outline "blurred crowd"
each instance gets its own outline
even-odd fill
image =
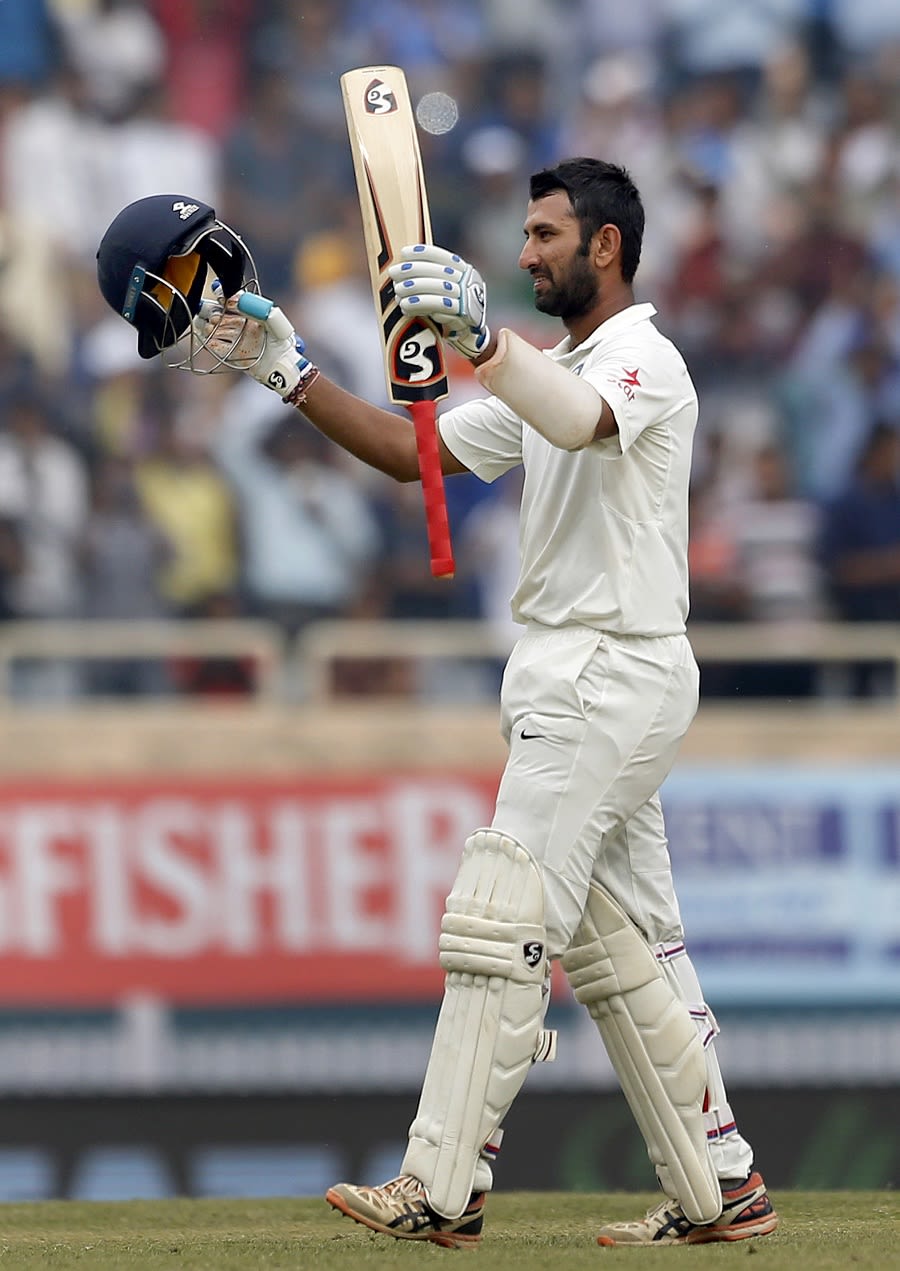
[[[436,240],[470,257],[485,273],[493,318],[548,346],[559,338],[556,323],[532,313],[529,286],[516,268],[529,173],[566,155],[591,154],[626,164],[642,190],[649,220],[637,289],[686,356],[702,400],[691,508],[692,615],[695,621],[900,620],[900,6],[865,0],[380,0],[4,0],[0,7],[0,619],[263,617],[292,636],[320,617],[487,618],[509,635],[508,600],[516,571],[516,478],[488,487],[467,476],[447,482],[459,571],[455,584],[430,578],[419,489],[391,484],[327,445],[267,392],[230,374],[198,378],[138,359],[133,330],[106,309],[96,287],[95,250],[108,222],[130,200],[166,191],[207,200],[252,246],[264,292],[282,302],[320,366],[351,391],[384,402],[385,388],[339,86],[340,72],[357,65],[395,62],[406,69],[414,102],[430,91],[451,95],[460,110],[455,128],[421,135]],[[90,688],[98,692],[162,692],[159,667],[97,665]],[[186,691],[242,691],[242,675],[178,678],[177,666],[165,674]],[[467,365],[452,362],[453,401],[476,390]],[[815,691],[794,674],[784,692]]]

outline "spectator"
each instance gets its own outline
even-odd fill
[[[0,435],[0,512],[19,525],[22,539],[23,565],[12,590],[13,606],[18,618],[73,617],[80,609],[80,575],[77,550],[86,524],[89,506],[87,473],[83,458],[54,429],[50,410],[37,394],[15,398],[6,408],[6,431]]]
[[[521,627],[511,619],[510,599],[515,590],[519,575],[519,509],[521,498],[521,474],[513,471],[496,482],[490,497],[482,499],[471,511],[464,522],[460,534],[457,568],[459,574],[473,578],[477,605],[476,616],[486,621],[497,639],[498,660],[504,660],[521,634]]]
[[[5,622],[17,616],[11,600],[11,591],[15,580],[22,571],[24,558],[22,548],[21,536],[17,517],[2,515],[0,519],[0,622]]]
[[[347,17],[346,29],[365,34],[366,57],[374,64],[397,64],[404,67],[417,85],[433,85],[449,65],[478,62],[488,41],[483,13],[484,5],[476,0],[458,0],[450,7],[442,0],[384,0],[375,6],[366,0],[351,0]]]
[[[474,616],[474,599],[460,587],[448,587],[445,580],[432,576],[429,567],[429,552],[421,491],[416,484],[392,484],[381,487],[375,504],[382,540],[382,552],[376,571],[380,610],[383,617],[393,620],[419,619],[438,620]]]
[[[743,600],[744,617],[750,622],[812,622],[824,616],[821,576],[815,559],[819,526],[817,504],[796,495],[785,454],[776,443],[769,442],[761,446],[753,456],[753,482],[749,498],[736,504],[731,513],[736,554],[736,575]],[[769,697],[809,697],[816,689],[815,667],[807,662],[788,660],[752,663],[737,670],[737,689],[742,696]]]
[[[490,91],[484,103],[481,118],[476,121],[476,126],[508,129],[518,136],[523,147],[523,163],[529,172],[554,162],[558,153],[560,121],[551,109],[549,99],[549,67],[542,54],[535,51],[508,51],[494,57],[485,69]]]
[[[746,599],[746,615],[749,620],[760,622],[812,621],[824,617],[821,577],[815,560],[819,531],[819,508],[811,501],[797,496],[785,454],[777,444],[770,442],[758,448],[753,458],[753,483],[749,497],[733,509],[734,536],[737,549],[737,566]]]
[[[737,124],[733,139],[733,175],[728,184],[727,223],[730,250],[739,252],[742,258],[755,260],[773,251],[785,230],[784,221],[792,215],[792,199],[809,188],[821,175],[826,157],[826,139],[830,122],[827,97],[813,78],[809,48],[796,39],[777,47],[763,66],[759,91]]]
[[[874,427],[861,452],[853,475],[827,507],[822,536],[822,552],[829,579],[832,599],[837,616],[851,622],[900,621],[900,433],[894,426],[880,421]]]
[[[92,506],[81,546],[84,616],[91,620],[134,621],[163,618],[168,612],[158,587],[161,570],[171,553],[168,541],[145,513],[137,491],[133,460],[113,455],[101,457],[94,474]],[[90,661],[84,671],[89,692],[104,696],[159,694],[166,690],[167,678],[161,660],[127,658]]]
[[[785,439],[802,494],[826,501],[836,496],[844,484],[847,472],[852,470],[876,418],[890,403],[895,381],[896,362],[892,352],[879,334],[866,330],[860,316],[849,346],[836,362],[818,361],[809,357],[812,339],[801,347],[784,380],[785,401]],[[832,367],[826,382],[822,374],[822,366]]]
[[[666,7],[668,20],[664,37],[672,73],[682,77],[700,77],[711,74],[738,73],[750,84],[755,84],[763,67],[777,48],[799,32],[807,15],[808,0],[776,0],[767,4],[725,3],[720,0],[670,0]]]
[[[730,623],[742,621],[746,618],[746,598],[739,578],[738,551],[730,509],[739,498],[747,497],[747,472],[732,437],[719,429],[700,428],[698,432],[689,496],[689,534],[688,557],[691,582],[690,599],[690,622]],[[701,661],[701,693],[704,698],[733,696],[739,686],[735,666],[715,661],[707,665]]]
[[[215,439],[215,453],[236,494],[241,528],[243,584],[250,614],[277,622],[287,636],[292,636],[310,621],[350,614],[369,584],[368,569],[377,552],[379,534],[367,501],[356,482],[331,460],[328,447],[296,418],[254,395],[237,388],[227,400]]]
[[[290,113],[303,121],[308,133],[323,140],[321,157],[330,159],[335,147],[345,148],[346,138],[339,81],[340,74],[351,66],[378,63],[367,39],[365,21],[377,20],[381,7],[367,4],[361,16],[350,12],[348,0],[305,0],[301,5],[294,0],[272,0],[265,15],[257,24],[248,52],[248,65],[253,78],[252,97],[256,97],[270,75],[287,81]]]
[[[728,291],[729,255],[721,224],[719,188],[714,184],[697,182],[694,186],[695,213],[685,230],[684,236],[674,257],[668,292],[667,309],[676,324],[686,349],[696,349],[698,345],[708,346],[715,341]]]
[[[700,430],[689,495],[689,564],[691,580],[691,619],[712,622],[733,622],[743,620],[746,613],[744,593],[740,586],[738,572],[738,551],[730,509],[737,498],[745,497],[745,482],[735,480],[735,473],[743,473],[743,465],[737,464],[729,440],[718,430],[705,436]]]
[[[826,509],[821,541],[821,550],[835,616],[846,622],[900,622],[900,431],[881,420],[874,427],[861,452],[853,475]],[[883,668],[860,665],[854,670],[854,691],[865,696],[885,690]]]
[[[832,143],[834,172],[840,195],[845,223],[863,239],[868,235],[885,193],[896,175],[900,152],[895,119],[892,115],[894,85],[890,89],[874,76],[870,67],[863,65],[850,68],[841,84],[841,114]]]
[[[133,102],[127,116],[111,129],[108,141],[110,152],[104,189],[108,211],[103,227],[127,204],[139,198],[169,191],[201,199],[219,210],[221,199],[221,166],[219,149],[213,140],[203,131],[174,117],[162,84],[149,85]]]
[[[100,458],[93,475],[93,495],[91,511],[84,535],[82,554],[85,584],[84,611],[86,617],[118,620],[159,618],[167,615],[167,607],[158,589],[160,566],[173,554],[168,540],[148,518],[142,506],[135,478],[135,464],[130,458],[110,455]]]
[[[900,46],[900,12],[896,7],[881,0],[829,0],[827,8],[837,41],[847,59],[871,56],[887,46]]]
[[[160,27],[146,5],[135,0],[87,0],[78,4],[56,3],[55,10],[65,51],[71,64],[83,79],[91,108],[104,119],[114,121],[129,115],[135,101],[161,80],[166,58],[166,45]]]
[[[373,305],[368,263],[365,256],[362,236],[336,226],[328,231],[306,235],[294,261],[294,279],[299,293],[296,308],[301,329],[314,322],[321,341],[323,363],[341,386],[358,395],[387,404],[387,390],[379,327]]]
[[[282,299],[292,289],[294,260],[301,236],[332,228],[338,182],[336,174],[344,154],[326,143],[314,120],[299,113],[292,97],[292,80],[284,70],[274,68],[263,71],[252,84],[248,112],[224,140],[222,151],[223,198],[217,211],[251,244],[265,293]]]
[[[651,219],[642,248],[640,277],[647,294],[658,295],[669,278],[671,260],[690,222],[695,202],[693,190],[684,183],[670,138],[665,114],[656,67],[648,53],[634,48],[594,58],[581,78],[580,91],[563,120],[560,150],[568,154],[598,154],[628,167],[648,206],[666,206],[666,216]]]
[[[165,89],[172,117],[180,123],[199,130],[218,140],[230,133],[245,106],[246,76],[245,46],[251,24],[253,0],[152,0],[152,8],[166,41]]]
[[[51,75],[56,63],[57,51],[53,18],[47,0],[5,0],[0,6],[0,102],[6,97],[42,89]]]
[[[78,452],[54,431],[50,410],[37,393],[15,397],[6,407],[6,430],[0,436],[0,515],[8,530],[15,526],[22,558],[8,584],[7,592],[12,616],[18,619],[42,620],[77,616],[81,601],[79,547],[88,517],[88,484],[85,464]],[[77,690],[77,676],[71,663],[49,660],[21,663],[13,690],[30,699],[57,699],[71,696]],[[7,551],[12,548],[7,534]]]
[[[846,224],[839,192],[831,175],[826,171],[816,177],[782,211],[783,220],[772,250],[762,256],[754,273],[756,286],[774,286],[786,290],[806,319],[815,319],[819,306],[859,292],[859,285],[869,264],[864,243]]]
[[[509,280],[510,243],[516,243],[521,224],[521,184],[526,175],[524,168],[525,146],[519,134],[507,126],[493,126],[472,131],[462,148],[466,188],[469,192],[469,206],[463,219],[461,250],[482,254],[491,267],[485,270],[486,279],[491,287],[492,304],[505,309],[517,302],[522,305],[527,297],[521,278]]]
[[[135,481],[141,504],[151,524],[172,548],[159,570],[157,590],[171,613],[190,618],[201,614],[209,597],[232,591],[238,574],[238,541],[234,494],[210,456],[204,424],[189,400],[178,409],[164,409],[158,420],[154,447],[136,463]]]
[[[45,92],[24,103],[9,117],[0,154],[3,198],[11,222],[25,224],[44,233],[64,269],[74,260],[91,261],[104,226],[107,204],[96,207],[97,198],[107,188],[107,132],[98,119],[90,112],[88,102],[89,86],[83,73],[70,63],[63,61]]]

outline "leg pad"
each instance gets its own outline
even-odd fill
[[[684,1002],[675,994],[652,951],[635,926],[606,892],[592,883],[583,921],[562,961],[575,994],[595,1020],[664,1190],[680,1202],[690,1221],[700,1224],[714,1221],[721,1211],[722,1195],[707,1147],[703,1110],[707,1072],[701,1040]]]
[[[419,1105],[402,1169],[424,1183],[431,1206],[444,1217],[457,1218],[469,1202],[479,1157],[503,1119],[540,1049],[547,967],[542,879],[533,858],[517,841],[494,830],[478,830],[467,841],[458,875],[447,903],[440,936],[440,962],[446,974],[444,996]]]

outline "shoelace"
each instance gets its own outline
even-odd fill
[[[413,1198],[422,1198],[422,1188],[420,1182],[411,1176],[400,1176],[385,1183],[382,1187],[375,1189],[391,1197],[397,1196]]]

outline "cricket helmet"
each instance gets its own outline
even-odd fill
[[[217,218],[214,209],[202,201],[181,196],[160,194],[142,198],[126,206],[114,219],[103,236],[97,252],[98,284],[106,301],[137,330],[139,356],[150,359],[179,341],[198,313],[211,272],[220,282],[225,298],[242,289],[257,291],[256,268],[249,250],[237,234]]]

